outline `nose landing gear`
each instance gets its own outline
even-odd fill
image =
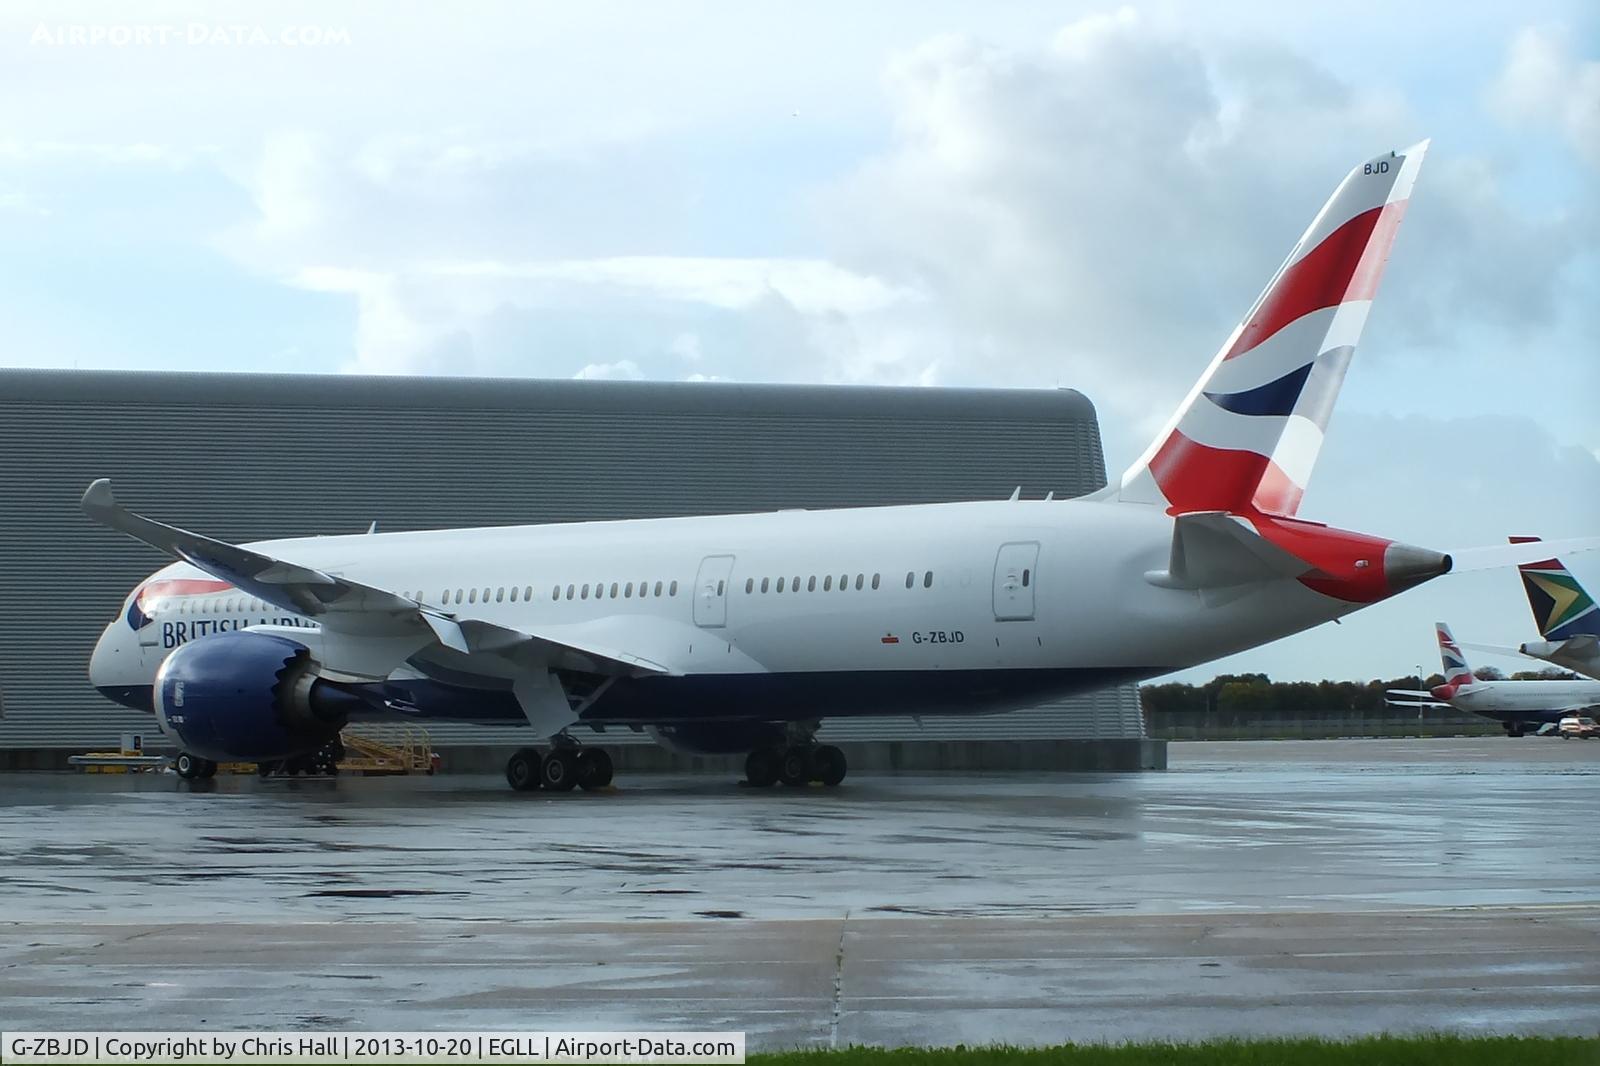
[[[218,766],[214,761],[202,758],[186,751],[179,753],[173,762],[173,768],[182,780],[211,779],[217,774]]]

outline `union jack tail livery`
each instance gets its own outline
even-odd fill
[[[1454,697],[1459,691],[1470,688],[1478,682],[1446,623],[1436,621],[1436,636],[1439,646],[1445,681],[1443,685],[1437,686],[1430,691],[1435,698],[1446,701]]]
[[[1520,565],[1519,570],[1536,624],[1546,641],[1562,641],[1579,636],[1600,634],[1600,609],[1571,572],[1555,558]],[[1512,544],[1539,542],[1539,537],[1509,537]]]
[[[1122,477],[1117,497],[1123,501],[1162,505],[1171,514],[1213,511],[1294,515],[1322,444],[1329,416],[1366,318],[1428,144],[1424,142],[1359,164],[1344,178],[1169,423]]]

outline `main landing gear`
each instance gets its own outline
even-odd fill
[[[509,759],[506,766],[506,778],[513,790],[520,791],[546,790],[564,792],[579,787],[591,791],[606,788],[613,780],[613,762],[603,749],[581,747],[570,742],[560,743],[544,754],[533,748],[519,748]]]
[[[841,783],[847,772],[847,763],[843,751],[832,745],[818,745],[813,742],[800,742],[781,747],[767,746],[752,750],[746,760],[746,783],[753,787],[768,787],[779,781],[788,786],[800,787],[815,781],[831,788]]]

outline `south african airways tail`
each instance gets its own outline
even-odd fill
[[[1519,565],[1519,571],[1542,641],[1524,643],[1520,649],[1523,653],[1600,680],[1600,608],[1571,571],[1555,557]],[[1539,543],[1538,537],[1510,537],[1512,544]]]

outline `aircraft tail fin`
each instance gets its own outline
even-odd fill
[[[1446,623],[1436,621],[1436,638],[1439,646],[1445,682],[1440,688],[1449,689],[1451,693],[1470,687],[1477,683],[1470,666]],[[1434,695],[1439,695],[1439,688],[1435,688]]]
[[[1539,631],[1546,641],[1557,642],[1581,635],[1600,635],[1600,608],[1570,571],[1555,558],[1520,565],[1518,569]],[[1509,537],[1509,541],[1514,544],[1539,542],[1539,537]]]
[[[1295,514],[1315,463],[1333,406],[1364,323],[1428,144],[1424,142],[1359,163],[1341,182],[1165,428],[1104,498],[1163,506],[1171,514],[1211,511]]]

